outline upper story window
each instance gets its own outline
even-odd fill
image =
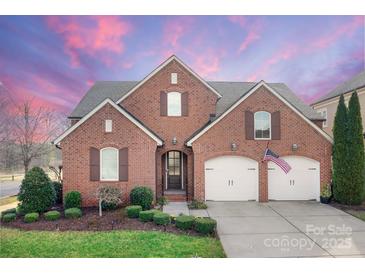
[[[325,121],[323,121],[323,127],[327,127],[328,126],[327,121],[327,108],[322,109],[318,110],[318,111],[321,115]]]
[[[259,111],[254,114],[254,135],[255,139],[270,140],[271,138],[271,114],[268,112],[263,111]]]
[[[167,95],[167,116],[181,116],[181,93],[177,92],[169,92]]]
[[[112,132],[112,120],[105,120],[105,132]]]
[[[119,175],[119,160],[118,149],[109,147],[108,148],[104,148],[100,150],[100,178],[101,180],[112,181],[118,181]]]
[[[178,79],[177,78],[177,73],[171,73],[171,84],[177,84]]]

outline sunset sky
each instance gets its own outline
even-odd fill
[[[308,103],[328,92],[336,86],[364,69],[365,28],[364,17],[360,16],[176,16],[76,16],[72,17],[52,16],[0,16],[0,81],[8,90],[14,99],[25,98],[33,98],[38,105],[47,105],[67,114],[71,111],[93,83],[98,80],[140,80],[171,54],[175,54],[206,80],[251,81],[284,82],[301,98]]]

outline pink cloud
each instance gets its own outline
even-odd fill
[[[77,67],[80,65],[80,56],[82,52],[90,56],[97,56],[101,61],[107,65],[111,64],[113,60],[112,58],[108,57],[108,53],[115,53],[120,54],[124,52],[125,46],[123,40],[123,38],[131,32],[132,28],[130,24],[124,21],[120,17],[112,16],[73,17],[49,16],[51,17],[46,17],[46,22],[49,28],[61,35],[64,42],[65,51],[70,57],[72,66]]]
[[[246,25],[247,20],[246,19],[244,16],[228,16],[228,20],[232,22],[233,23],[237,24],[242,28],[244,28]]]
[[[166,21],[163,31],[163,43],[168,45],[175,49],[175,50],[179,49],[180,45],[179,43],[181,38],[191,30],[194,20],[194,18],[190,16],[178,16],[180,17],[175,17]]]

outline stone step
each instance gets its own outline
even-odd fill
[[[176,202],[182,202],[187,200],[187,198],[185,194],[165,194],[164,197],[165,197],[169,200],[167,201]]]

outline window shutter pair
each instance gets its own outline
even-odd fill
[[[90,150],[90,181],[100,181],[100,151],[96,148],[91,147]],[[122,148],[124,149],[119,149],[119,181],[127,181],[128,179],[128,148]]]
[[[271,139],[274,140],[280,140],[281,138],[281,132],[280,111],[275,111],[277,112],[271,113]],[[250,111],[245,111],[245,130],[246,140],[253,140],[254,138],[254,113]]]
[[[167,93],[164,91],[160,91],[160,116],[167,116]],[[185,92],[181,94],[181,115],[184,116],[188,116],[188,92]]]

